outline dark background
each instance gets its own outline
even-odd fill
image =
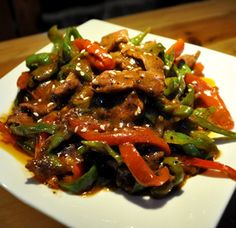
[[[101,19],[105,19],[153,9],[161,8],[201,0],[56,0],[0,0],[0,41],[47,31],[51,26],[57,24],[59,28],[62,28],[73,25],[78,25],[92,18]]]

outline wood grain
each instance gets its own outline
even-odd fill
[[[236,56],[236,0],[210,0],[208,1],[197,2],[163,9],[159,9],[122,17],[110,19],[107,21],[120,25],[136,29],[142,30],[148,27],[152,27],[152,33],[176,39],[182,37],[187,41],[230,54]],[[46,216],[21,202],[5,190],[0,187],[0,227],[7,227],[64,227],[61,224]],[[46,34],[40,34],[17,39],[11,40],[0,43],[0,77],[4,75],[25,59],[29,55],[37,51],[48,43]]]

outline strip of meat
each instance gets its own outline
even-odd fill
[[[138,49],[130,48],[132,49],[128,49],[124,54],[128,56],[133,57],[133,58],[141,60],[145,68],[144,70],[156,73],[160,78],[164,79],[163,62],[160,58],[150,53],[144,52],[139,49]]]
[[[118,31],[107,35],[102,37],[100,44],[109,52],[112,50],[121,43],[127,43],[129,39],[128,36],[128,31],[125,29],[123,29]]]
[[[129,89],[135,89],[143,91],[153,96],[158,96],[163,92],[164,88],[164,83],[162,78],[162,74],[157,74],[153,72],[145,71],[131,71],[125,70],[123,71],[105,71],[98,76],[92,81],[92,85],[96,92],[108,93],[112,92],[116,92]]]
[[[23,112],[18,108],[14,110],[14,114],[9,116],[7,120],[7,123],[10,124],[30,124],[34,123],[34,121],[32,117],[28,116],[28,114]]]
[[[52,93],[57,96],[62,96],[67,94],[71,92],[77,88],[79,86],[81,86],[80,82],[76,76],[73,72],[70,72],[69,74],[63,83],[56,87],[52,90]]]
[[[97,108],[95,114],[97,119],[110,119],[111,123],[119,125],[121,122],[122,126],[126,123],[133,123],[142,112],[144,107],[143,103],[139,98],[136,92],[133,91],[128,95],[122,103],[108,110],[103,108]]]
[[[30,102],[26,102],[28,103],[21,103],[20,105],[21,109],[25,109],[31,111],[34,116],[37,117],[45,115],[49,113],[55,109],[57,105],[55,104],[57,103],[51,102],[43,103],[39,102],[41,103],[34,102],[36,103]]]

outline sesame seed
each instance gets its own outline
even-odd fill
[[[85,73],[82,71],[80,71],[80,75],[83,76],[85,76]]]
[[[47,107],[50,107],[54,105],[54,104],[55,103],[51,102],[47,104]]]
[[[81,69],[77,64],[76,67],[76,71],[81,71]]]
[[[76,126],[74,130],[75,133],[77,133],[79,126]]]
[[[37,117],[40,115],[36,112],[33,112],[33,115]]]
[[[137,109],[134,114],[136,116],[140,114],[141,113],[141,109],[138,105]]]
[[[86,132],[88,130],[87,127],[83,127],[80,131],[82,132]]]
[[[98,49],[97,49],[95,50],[95,54],[97,54],[101,51]]]
[[[134,59],[132,58],[131,57],[129,61],[131,65],[134,65],[136,63]]]
[[[105,125],[103,123],[101,126],[100,124],[100,129],[105,130]]]

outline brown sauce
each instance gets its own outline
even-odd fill
[[[27,162],[27,161],[31,159],[31,157],[19,149],[15,148],[13,145],[9,144],[7,144],[3,142],[0,139],[0,148],[2,149],[11,155],[18,161],[25,165]]]

